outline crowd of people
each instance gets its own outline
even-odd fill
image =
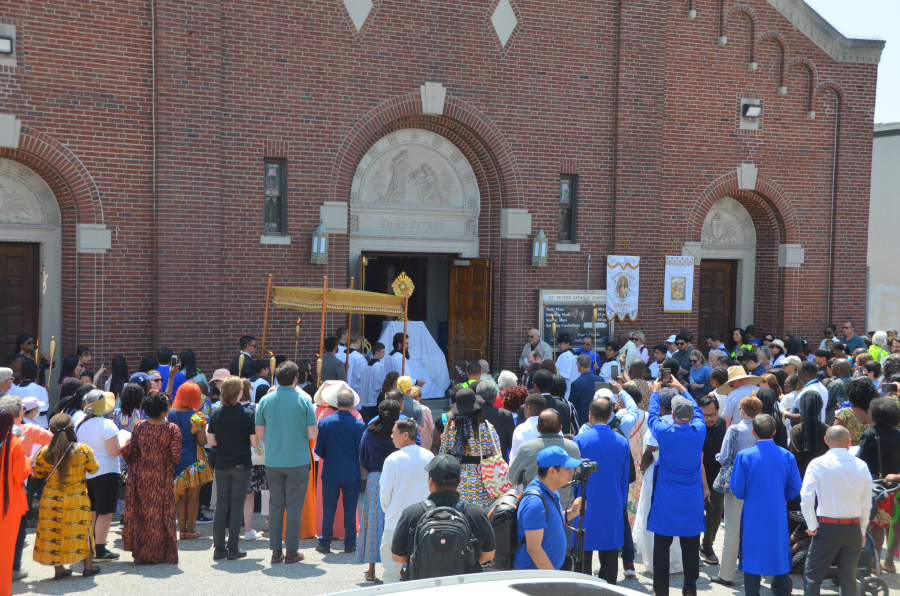
[[[651,347],[642,332],[621,333],[598,352],[587,335],[577,350],[565,332],[550,347],[534,329],[527,332],[519,370],[491,374],[487,361],[469,362],[449,391],[449,409],[440,412],[421,402],[422,380],[410,378],[406,336],[396,333],[389,349],[378,342],[364,353],[362,337],[341,327],[327,340],[316,380],[310,363],[255,359],[256,339],[240,337],[241,355],[206,378],[190,349],[176,355],[163,347],[132,371],[122,356],[92,372],[92,350],[83,347],[61,363],[58,401],[51,407],[45,387],[49,365],[26,333],[0,373],[0,465],[3,499],[0,520],[0,582],[5,588],[28,575],[20,569],[27,526],[36,524],[32,559],[55,568],[55,580],[70,577],[77,562],[87,578],[121,555],[107,546],[114,515],[120,515],[123,548],[139,563],[178,563],[179,542],[204,537],[197,525],[212,523],[212,560],[245,558],[241,543],[267,532],[272,564],[303,562],[300,540],[317,537],[315,550],[327,554],[338,539],[373,584],[480,571],[484,567],[595,572],[611,584],[618,582],[620,557],[625,578],[635,577],[637,553],[659,596],[668,594],[670,573],[684,572],[684,594],[695,594],[701,561],[719,569],[710,581],[731,587],[740,568],[747,595],[758,595],[761,575],[774,576],[773,592],[787,595],[792,553],[809,546],[803,577],[806,593],[816,595],[829,567],[837,565],[842,590],[851,589],[867,533],[891,574],[900,541],[900,511],[892,494],[872,505],[872,483],[900,481],[900,340],[895,329],[859,337],[847,322],[840,342],[829,324],[820,343],[737,328],[727,340],[706,333],[707,350],[698,350],[688,328]],[[492,527],[492,503],[507,495],[518,495],[511,545]],[[458,556],[433,557],[422,544],[437,537],[459,547]],[[788,511],[801,511],[806,525],[789,522]],[[722,527],[725,545],[717,556],[713,542]],[[265,526],[253,528],[254,511],[266,516]]]

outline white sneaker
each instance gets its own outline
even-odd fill
[[[259,536],[255,531],[251,529],[251,530],[245,533],[245,535],[244,539],[250,541],[255,540],[260,537]]]

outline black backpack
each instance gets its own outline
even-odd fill
[[[512,489],[494,501],[488,511],[488,517],[494,532],[496,546],[494,558],[492,562],[494,569],[501,570],[511,570],[514,554],[524,544],[524,540],[517,541],[517,510],[521,499],[526,495],[534,495],[540,497],[545,507],[545,516],[549,516],[546,504],[540,491],[534,489],[524,492],[520,497],[516,489]]]
[[[407,580],[414,580],[450,576],[464,574],[466,565],[476,564],[473,545],[475,541],[468,522],[464,515],[466,504],[461,500],[453,507],[436,507],[432,501],[425,500],[425,512],[414,530],[413,550],[407,569]]]

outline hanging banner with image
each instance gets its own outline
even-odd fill
[[[692,312],[694,264],[694,257],[686,256],[666,256],[664,282],[664,302],[663,307],[664,313],[679,313],[686,314]]]
[[[607,319],[623,321],[627,318],[633,321],[637,319],[639,288],[639,272],[640,256],[626,256],[608,255],[607,260],[607,298],[606,303]]]

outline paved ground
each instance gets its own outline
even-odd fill
[[[341,542],[335,541],[333,547],[342,551],[324,555],[314,552],[315,540],[301,541],[301,550],[307,558],[303,563],[270,565],[267,535],[256,541],[241,541],[241,548],[248,551],[248,558],[236,561],[212,561],[211,525],[197,526],[206,536],[198,540],[179,543],[180,559],[179,565],[135,565],[128,553],[122,553],[121,561],[101,564],[103,572],[87,579],[80,576],[81,564],[75,564],[76,576],[59,581],[53,581],[53,568],[39,565],[31,560],[34,529],[29,529],[23,567],[30,574],[27,579],[13,583],[13,594],[79,594],[128,596],[137,595],[207,596],[246,593],[256,596],[282,595],[299,588],[298,580],[306,580],[302,587],[305,596],[333,593],[367,586],[363,580],[364,566],[354,563],[354,555],[344,554]],[[718,572],[718,567],[703,566],[697,592],[704,596],[730,596],[744,593],[740,571],[734,588],[726,588],[708,581]],[[619,585],[648,594],[652,593],[652,577],[638,564],[638,578],[625,580],[620,569]],[[121,553],[122,541],[115,522],[110,538],[110,547]],[[679,595],[682,583],[682,574],[671,576],[672,596]],[[884,575],[892,591],[900,590],[900,575]],[[792,575],[794,594],[802,594],[802,577]],[[837,594],[836,587],[826,581],[822,588],[824,594]],[[717,553],[721,553],[723,535],[720,531],[715,548]],[[257,513],[254,527],[261,528],[265,520]],[[762,596],[772,595],[765,582]],[[379,577],[382,568],[377,565]]]

